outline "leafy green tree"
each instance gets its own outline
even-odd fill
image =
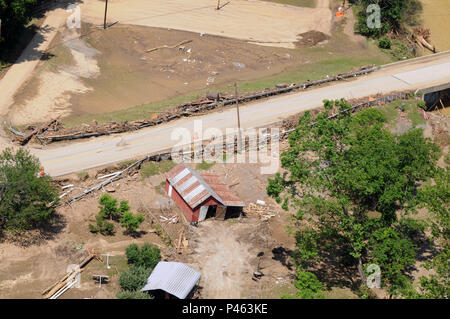
[[[341,251],[356,262],[360,279],[365,283],[364,264],[377,258],[380,262],[384,260],[382,253],[386,252],[372,234],[378,230],[397,226],[401,217],[396,213],[402,211],[404,215],[413,212],[418,203],[417,196],[417,185],[433,176],[439,152],[438,148],[428,139],[424,139],[422,130],[416,129],[401,135],[394,135],[384,127],[386,120],[380,111],[373,109],[367,109],[353,116],[347,111],[350,105],[342,101],[324,101],[325,110],[313,118],[310,112],[306,112],[300,118],[296,130],[289,135],[289,148],[281,154],[282,173],[269,180],[267,192],[286,208],[290,206],[297,208],[296,219],[298,224],[303,224],[296,235],[297,247],[294,255],[297,266],[303,268],[318,262],[322,252],[331,249]],[[392,268],[391,280],[405,271],[406,264],[411,261],[411,246],[407,239],[390,233],[391,246],[400,249],[395,253],[405,257],[398,265],[384,265]],[[340,112],[336,119],[330,120],[328,118],[336,108]],[[389,285],[397,285],[395,280]]]
[[[139,246],[135,243],[131,243],[126,249],[126,255],[128,263],[129,264],[131,265],[136,264],[136,266],[139,262],[140,258],[140,250]]]
[[[428,185],[420,189],[418,196],[423,199],[423,206],[428,208],[430,212],[434,215],[431,228],[435,245],[440,251],[432,260],[425,263],[425,268],[435,272],[427,276],[421,276],[420,281],[419,296],[422,298],[429,298],[433,299],[437,298],[444,299],[448,299],[450,294],[450,247],[449,243],[450,225],[450,215],[449,211],[450,195],[450,173],[447,168],[439,169],[434,178],[435,185]]]
[[[417,18],[418,14],[421,12],[422,8],[420,1],[416,0],[351,0],[352,3],[356,5],[357,13],[357,21],[354,26],[355,30],[366,36],[374,37],[378,37],[392,31],[399,31],[402,27],[407,26],[415,25],[418,23]],[[376,4],[379,5],[381,14],[380,18],[381,28],[372,28],[368,26],[367,21],[368,18],[373,12],[367,12],[367,7],[372,4]]]
[[[32,5],[36,4],[37,0],[0,0],[0,18],[2,21],[2,31],[0,40],[0,44],[2,39],[5,41],[12,41],[17,34],[19,32],[23,29],[24,25],[30,21],[31,15],[30,9],[32,8]]]
[[[296,296],[301,299],[321,299],[325,298],[323,292],[323,286],[322,284],[313,273],[301,270],[296,273],[297,280],[294,283],[294,285],[299,291]]]
[[[141,248],[135,243],[129,245],[126,249],[126,256],[129,264],[132,265],[141,266],[147,268],[154,268],[161,259],[160,249],[157,246],[146,243]]]
[[[112,197],[112,196],[107,193],[105,193],[100,197],[99,201],[100,207],[99,216],[109,219],[116,219],[121,217],[121,211],[118,209],[117,204],[117,199]]]
[[[147,282],[147,280],[151,273],[153,269],[140,266],[132,265],[128,270],[121,273],[119,279],[119,284],[122,290],[129,291],[138,291],[144,287]]]
[[[397,294],[408,286],[410,279],[403,274],[404,269],[409,265],[414,264],[416,255],[415,246],[410,240],[410,239],[403,236],[393,228],[389,227],[385,227],[376,230],[370,239],[371,248],[370,252],[372,262],[381,267],[382,278],[389,288],[391,296]]]
[[[91,224],[89,224],[89,228],[91,232],[96,233],[98,232],[103,235],[113,235],[115,229],[114,224],[106,220],[101,216],[97,214],[96,219],[96,223],[95,225]]]
[[[141,214],[133,215],[133,213],[129,211],[125,211],[122,216],[120,220],[120,225],[126,229],[126,233],[132,233],[136,231],[144,220],[144,216]]]
[[[54,216],[55,208],[59,201],[58,190],[51,183],[51,177],[47,175],[39,177],[40,167],[39,160],[25,149],[19,149],[14,153],[12,149],[6,148],[0,155],[0,232],[4,230],[9,230],[19,232],[42,226],[49,223]]]

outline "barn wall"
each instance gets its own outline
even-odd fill
[[[189,222],[194,221],[193,218],[193,212],[191,209],[178,192],[173,188],[172,189],[172,194],[171,198],[176,204],[185,214]],[[170,184],[168,180],[166,180],[166,184],[165,188],[167,193],[168,193]]]
[[[217,200],[212,197],[210,197],[203,202],[199,205],[193,210],[190,207],[184,200],[181,196],[175,189],[176,188],[172,188],[172,194],[171,198],[176,204],[185,214],[189,222],[198,222],[199,214],[201,205],[202,206],[209,206],[218,205],[218,204]],[[165,188],[167,194],[169,190],[169,188],[170,182],[166,179],[166,181]]]

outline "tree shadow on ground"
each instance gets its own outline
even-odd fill
[[[140,231],[129,232],[125,231],[122,233],[125,235],[129,235],[134,238],[136,238],[134,239],[140,238],[148,233],[149,232],[145,231],[142,230]]]
[[[272,249],[273,256],[272,259],[279,261],[281,264],[291,270],[293,269],[293,265],[290,261],[290,258],[294,257],[293,256],[293,251],[284,247],[280,246],[279,246]]]
[[[54,55],[46,51],[39,50],[39,46],[45,41],[47,34],[54,30],[47,25],[40,26],[33,24],[26,27],[6,43],[0,44],[0,61],[5,65],[0,70],[4,69],[15,63],[19,63],[27,61],[40,60],[47,60],[54,56]],[[46,13],[55,9],[66,9],[71,4],[83,3],[83,0],[53,0],[32,9],[32,19],[43,19]],[[29,49],[26,54],[22,54],[28,46]],[[3,29],[7,26],[3,25]],[[39,22],[44,24],[44,21]]]
[[[312,272],[317,276],[318,280],[322,282],[327,290],[331,290],[333,287],[348,288],[354,291],[358,289],[361,284],[361,279],[359,278],[356,259],[348,255],[343,247],[333,247],[333,249],[326,249],[322,250],[319,258],[320,264],[307,270]]]
[[[30,247],[35,245],[37,246],[45,244],[47,241],[55,239],[60,232],[65,228],[67,224],[66,219],[62,214],[55,213],[53,219],[49,224],[38,227],[37,228],[19,233],[3,233],[3,236],[0,235],[0,242],[6,242],[25,248]]]

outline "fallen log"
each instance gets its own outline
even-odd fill
[[[48,122],[48,123],[43,125],[38,128],[37,128],[27,135],[22,139],[19,139],[22,146],[28,143],[35,135],[40,134],[46,131],[51,125],[56,124],[59,118],[59,116],[55,119],[53,119]]]
[[[416,37],[416,40],[421,46],[426,48],[434,53],[436,53],[436,51],[435,47],[426,41],[423,37],[419,35],[419,36]]]
[[[169,48],[172,49],[185,44],[192,42],[194,40],[184,40],[173,46],[164,45],[159,47],[152,48],[144,52],[148,53],[161,49],[165,48]]]

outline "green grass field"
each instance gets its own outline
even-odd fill
[[[261,0],[263,1],[272,2],[276,3],[289,5],[303,7],[315,8],[316,6],[316,1],[314,0]]]

